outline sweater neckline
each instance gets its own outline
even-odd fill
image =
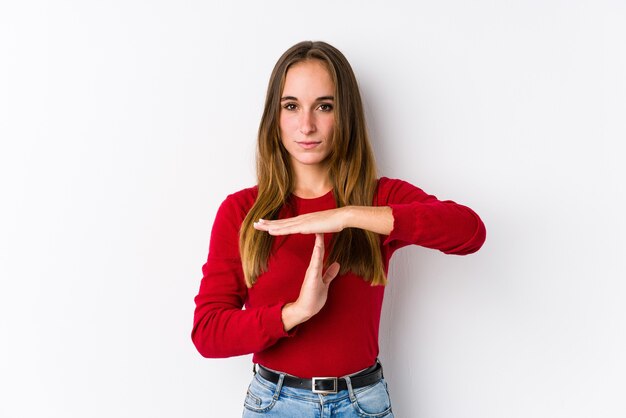
[[[333,190],[331,189],[330,191],[323,195],[317,197],[311,198],[304,198],[296,195],[292,193],[291,195],[293,199],[299,202],[306,203],[313,203],[325,200],[329,198],[329,197],[333,197]]]

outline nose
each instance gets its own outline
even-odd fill
[[[316,131],[315,118],[311,111],[304,111],[301,115],[300,120],[300,124],[299,129],[302,134],[307,135],[314,133]]]

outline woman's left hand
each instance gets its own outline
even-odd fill
[[[265,220],[261,219],[253,224],[254,228],[261,231],[265,231],[274,236],[301,233],[305,234],[318,233],[332,233],[339,232],[345,228],[348,214],[348,206],[340,208],[310,213],[290,218],[275,220]]]

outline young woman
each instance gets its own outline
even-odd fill
[[[485,240],[485,225],[470,208],[448,201],[441,201],[404,181],[377,176],[368,138],[360,94],[353,71],[343,54],[325,42],[300,42],[285,52],[272,71],[258,137],[257,186],[229,195],[218,210],[212,230],[208,256],[196,302],[192,340],[204,357],[226,357],[253,353],[256,372],[245,399],[244,417],[270,416],[275,417],[393,417],[387,387],[377,358],[379,322],[389,261],[395,250],[412,243],[447,253],[464,255],[477,251]]]

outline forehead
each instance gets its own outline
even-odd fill
[[[333,93],[334,89],[334,83],[326,65],[321,61],[315,59],[302,61],[292,65],[287,71],[285,78],[285,83],[282,92],[291,94],[299,91],[302,94],[306,92],[314,92],[317,94],[329,95]]]

